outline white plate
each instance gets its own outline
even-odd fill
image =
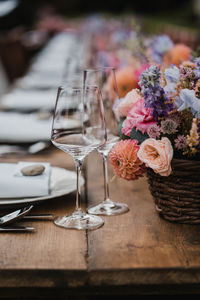
[[[3,205],[14,205],[19,204],[32,203],[46,200],[55,198],[64,195],[68,194],[76,190],[76,172],[71,171],[61,168],[56,167],[52,167],[51,169],[50,186],[50,194],[46,196],[39,197],[25,198],[7,198],[6,200],[2,198],[0,198],[0,206]],[[84,180],[82,176],[80,179],[80,186],[84,185]]]

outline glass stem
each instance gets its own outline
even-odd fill
[[[108,175],[108,167],[107,156],[105,155],[103,155],[103,164],[104,180],[104,201],[109,200],[109,190]]]
[[[80,212],[81,210],[81,199],[80,182],[80,178],[82,166],[82,161],[78,160],[75,160],[76,172],[77,176],[76,177],[76,206],[75,210],[76,212]]]

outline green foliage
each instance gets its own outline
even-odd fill
[[[147,133],[143,134],[142,132],[138,130],[137,132],[136,129],[137,128],[133,128],[131,132],[131,136],[130,137],[131,139],[135,139],[138,140],[138,144],[140,144],[149,137]]]

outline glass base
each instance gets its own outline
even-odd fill
[[[93,230],[103,226],[104,222],[105,221],[101,218],[97,216],[93,216],[88,214],[81,211],[75,211],[72,215],[66,216],[62,216],[55,219],[54,222],[55,225],[69,229],[86,230]]]
[[[121,214],[128,212],[129,210],[128,206],[125,204],[114,202],[109,199],[103,202],[99,203],[99,204],[88,208],[87,211],[89,214],[96,215],[102,215],[109,216]]]

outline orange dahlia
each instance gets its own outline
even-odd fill
[[[140,160],[137,155],[137,153],[139,150],[140,146],[138,145],[138,141],[133,139],[129,139],[131,140],[122,140],[115,144],[111,151],[109,155],[110,161],[114,169],[114,171],[117,176],[127,180],[134,180],[140,178],[138,177],[142,177],[146,170],[146,168],[144,164]]]
[[[137,87],[137,79],[135,75],[135,70],[131,67],[125,67],[125,68],[117,70],[116,73],[116,78],[119,96],[119,98],[123,98],[128,92]],[[113,98],[115,97],[115,84],[113,76],[108,79],[108,84],[109,90]],[[117,100],[116,99],[112,99],[115,100]]]
[[[174,64],[178,66],[183,62],[186,61],[190,60],[191,50],[189,47],[183,44],[176,44],[170,51],[165,54],[163,60],[166,65]]]

